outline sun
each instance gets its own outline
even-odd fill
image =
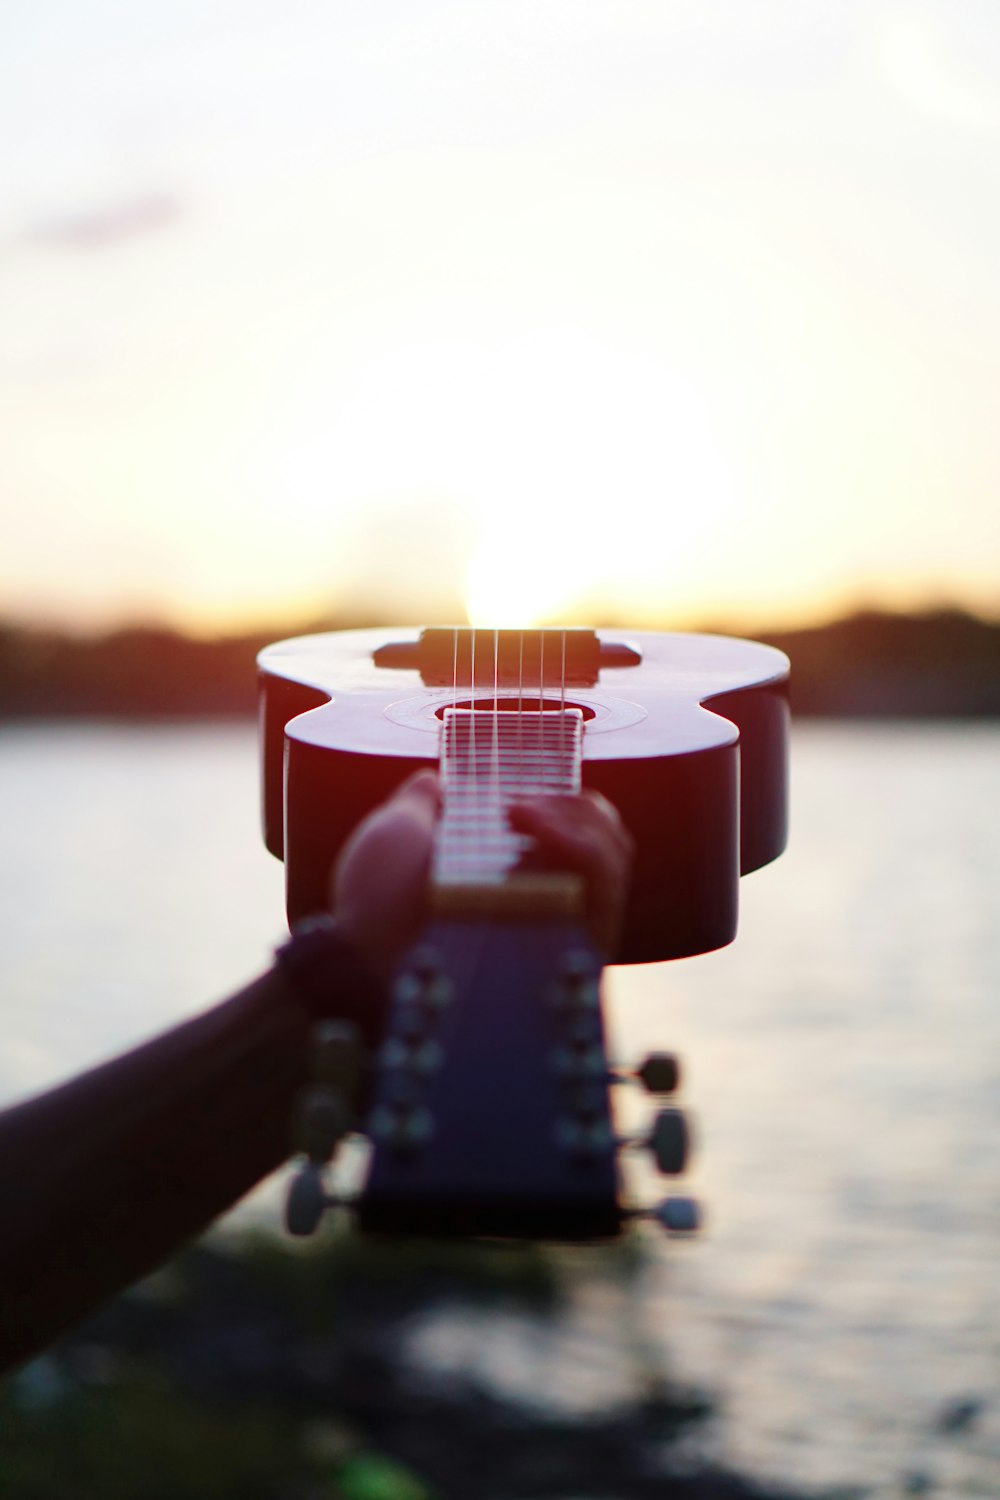
[[[734,509],[733,483],[714,430],[709,403],[688,372],[671,366],[655,351],[606,339],[578,327],[543,327],[480,337],[431,339],[385,351],[366,370],[351,394],[330,416],[316,414],[313,440],[289,441],[279,492],[295,496],[303,530],[318,531],[326,518],[341,517],[344,565],[358,570],[360,546],[350,545],[352,531],[375,537],[364,581],[371,591],[402,598],[417,576],[443,599],[462,591],[470,621],[487,626],[525,626],[576,621],[607,600],[650,616],[703,589],[714,568],[709,552],[723,518]],[[398,524],[408,506],[427,523],[416,547],[414,530]],[[433,520],[447,513],[459,519],[450,541]]]
[[[578,578],[568,566],[562,566],[550,547],[542,548],[542,555],[532,556],[526,547],[513,541],[494,538],[484,540],[472,557],[466,572],[464,591],[467,615],[471,624],[482,627],[521,628],[536,626],[564,617],[577,601],[574,596]]]
[[[493,370],[487,409],[503,415],[503,442],[489,444],[473,484],[478,497],[476,539],[465,574],[465,598],[470,621],[481,625],[526,626],[578,618],[592,600],[630,600],[641,609],[655,610],[659,601],[704,587],[714,536],[736,504],[735,486],[703,401],[679,373],[633,351],[613,350],[577,336],[549,337],[511,344]]]

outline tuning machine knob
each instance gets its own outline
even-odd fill
[[[627,1217],[636,1220],[652,1220],[670,1237],[690,1237],[700,1232],[703,1226],[700,1204],[695,1198],[685,1195],[673,1195],[648,1208],[627,1210]]]
[[[621,1147],[647,1149],[653,1156],[658,1170],[665,1175],[679,1175],[685,1171],[691,1150],[691,1134],[685,1112],[677,1108],[671,1107],[658,1111],[649,1134],[620,1138],[618,1143]]]
[[[318,1165],[310,1159],[300,1167],[289,1184],[285,1204],[285,1227],[290,1234],[299,1237],[306,1237],[314,1233],[328,1204],[322,1173]]]
[[[634,1077],[648,1093],[664,1095],[672,1094],[679,1089],[681,1077],[680,1061],[675,1054],[663,1051],[655,1051],[648,1054],[634,1073]]]
[[[329,1208],[352,1206],[353,1199],[329,1195],[326,1191],[322,1171],[318,1164],[312,1161],[307,1161],[301,1165],[289,1183],[285,1204],[285,1227],[288,1232],[297,1237],[307,1237],[314,1233],[325,1211]]]
[[[657,1113],[647,1144],[652,1153],[659,1171],[666,1175],[679,1175],[685,1171],[690,1153],[690,1132],[685,1112],[676,1108],[664,1108]]]
[[[311,1076],[315,1081],[337,1086],[347,1094],[352,1094],[357,1084],[365,1059],[365,1049],[357,1026],[352,1022],[330,1019],[318,1023],[312,1030],[309,1040],[308,1067]]]
[[[671,1196],[663,1200],[645,1213],[644,1217],[653,1218],[670,1237],[688,1237],[699,1232],[702,1226],[700,1205],[696,1199],[686,1196]]]
[[[309,1080],[295,1098],[292,1122],[292,1146],[306,1157],[291,1180],[286,1198],[285,1223],[289,1234],[306,1237],[314,1232],[326,1207],[337,1201],[327,1196],[321,1167],[331,1158],[342,1140],[354,1128],[354,1099],[365,1060],[365,1050],[357,1027],[353,1023],[331,1020],[319,1022],[310,1033],[307,1057]]]
[[[292,1142],[295,1149],[308,1156],[313,1162],[320,1163],[329,1160],[339,1144],[352,1128],[353,1120],[352,1113],[341,1090],[330,1084],[316,1083],[304,1088],[297,1098],[293,1123]]]
[[[656,1051],[648,1054],[636,1069],[616,1067],[611,1076],[611,1083],[639,1083],[649,1094],[662,1095],[671,1095],[679,1089],[681,1080],[681,1062],[675,1054],[663,1051]]]
[[[292,1145],[315,1163],[327,1162],[353,1125],[353,1100],[364,1059],[364,1049],[357,1027],[351,1023],[328,1021],[317,1024],[310,1035],[307,1065],[310,1080],[296,1096],[292,1125]]]

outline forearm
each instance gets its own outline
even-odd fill
[[[0,1367],[26,1357],[105,1298],[141,1277],[235,1202],[288,1154],[292,1100],[303,1079],[309,1022],[278,973],[271,972],[213,1010],[54,1091],[0,1115],[0,1280],[4,1304],[0,1333]]]

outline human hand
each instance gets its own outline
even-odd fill
[[[434,831],[440,805],[440,789],[437,774],[429,769],[416,772],[392,796],[359,824],[343,849],[331,880],[331,906],[345,935],[356,945],[372,972],[388,980],[405,951],[416,940],[424,913],[426,886],[433,847]]]
[[[590,934],[600,951],[610,959],[617,952],[634,851],[634,842],[614,806],[598,792],[585,791],[577,795],[548,795],[519,801],[511,806],[509,817],[513,828],[535,839],[546,866],[572,870],[583,877],[585,889],[585,917]]]
[[[427,880],[440,801],[439,781],[434,771],[419,771],[358,826],[341,855],[332,881],[332,905],[340,925],[374,972],[388,979],[405,950],[416,940],[424,913]],[[612,957],[617,946],[633,854],[633,842],[614,807],[599,793],[588,791],[576,796],[546,796],[524,799],[512,805],[509,815],[512,827],[536,840],[542,860],[550,868],[566,868],[582,875],[585,886],[585,913],[590,934],[603,953]]]

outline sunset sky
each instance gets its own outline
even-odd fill
[[[501,624],[578,614],[665,623],[788,624],[862,603],[909,607],[949,600],[1000,616],[1000,9],[994,0],[489,0],[8,0],[0,32],[0,412],[0,616],[90,629],[141,618],[208,630],[370,607],[440,614],[465,598],[477,619]]]

